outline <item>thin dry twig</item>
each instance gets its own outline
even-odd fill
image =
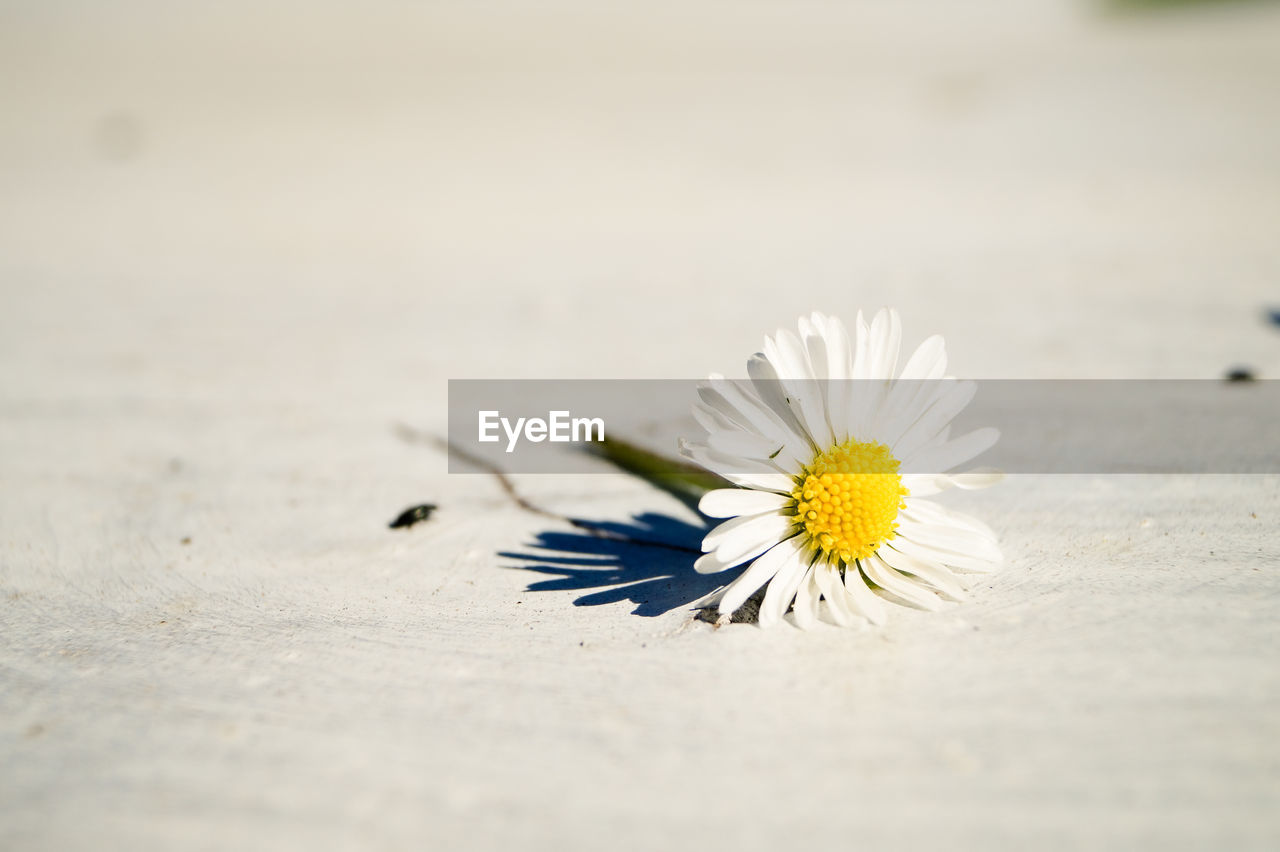
[[[594,523],[562,514],[537,505],[519,493],[508,475],[498,467],[487,460],[475,455],[439,436],[415,429],[401,422],[394,425],[396,435],[407,443],[429,446],[474,466],[494,477],[505,494],[521,509],[541,516],[563,521],[596,537],[642,546],[655,547],[691,553],[702,553],[698,549],[677,544],[634,538],[604,528]]]

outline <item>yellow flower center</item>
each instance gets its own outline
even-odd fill
[[[897,512],[906,505],[902,498],[910,493],[901,483],[900,463],[883,443],[850,440],[819,454],[795,479],[796,521],[807,532],[813,547],[829,559],[848,563],[869,556],[884,542],[895,537]]]

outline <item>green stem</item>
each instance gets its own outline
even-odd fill
[[[645,480],[656,487],[669,493],[696,511],[698,501],[707,491],[719,488],[733,487],[732,483],[691,463],[661,455],[624,440],[606,437],[603,442],[587,445],[589,451],[610,462],[620,469]]]

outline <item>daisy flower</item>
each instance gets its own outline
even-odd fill
[[[699,386],[693,415],[708,434],[702,442],[681,442],[682,454],[738,486],[706,492],[698,506],[706,516],[726,519],[706,535],[695,569],[706,574],[750,564],[737,578],[701,602],[727,617],[768,584],[758,613],[761,626],[776,624],[791,606],[802,628],[818,623],[822,609],[839,625],[853,624],[861,617],[878,624],[886,620],[885,600],[932,610],[964,597],[964,574],[993,571],[1002,560],[995,534],[982,522],[922,498],[952,487],[975,488],[992,484],[1001,474],[988,472],[949,473],[994,445],[999,432],[987,427],[953,438],[950,423],[972,398],[977,385],[945,376],[947,361],[942,337],[926,339],[898,371],[901,324],[895,311],[881,310],[868,326],[859,312],[853,340],[840,320],[818,313],[799,319],[799,334],[780,329],[748,363],[749,380],[733,381],[716,374]]]

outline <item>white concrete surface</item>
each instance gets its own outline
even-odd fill
[[[448,477],[441,454],[396,438],[393,423],[440,429],[448,377],[692,377],[737,367],[766,332],[805,311],[897,305],[912,340],[945,332],[956,368],[976,376],[1214,377],[1239,362],[1280,377],[1280,338],[1258,315],[1280,297],[1280,8],[1259,2],[1117,17],[1088,4],[667,4],[652,6],[385,3],[360,5],[8,3],[0,16],[0,848],[650,848],[665,844],[768,848],[1273,848],[1280,843],[1278,484],[1275,477],[1026,477],[956,500],[1000,530],[1009,564],[964,606],[938,615],[899,610],[883,631],[710,629],[680,605],[706,589],[679,554],[586,543],[566,525],[516,509],[488,477]],[[678,502],[625,477],[521,477],[517,487],[553,511],[618,523],[652,512],[665,535],[694,520]],[[440,504],[429,524],[393,534],[384,525],[408,503]]]

